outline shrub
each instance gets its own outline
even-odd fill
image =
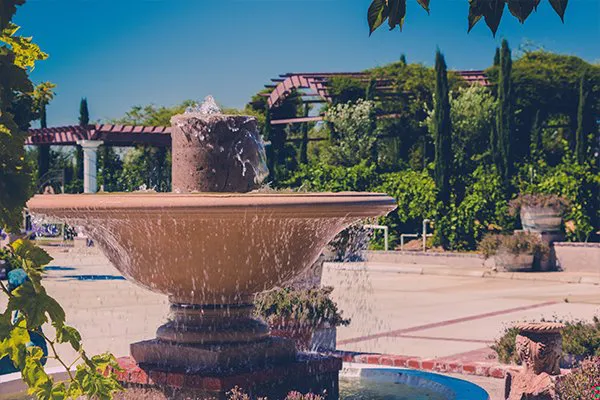
[[[338,326],[346,326],[350,324],[350,320],[342,318],[342,314],[338,309],[337,304],[329,297],[334,288],[330,287],[323,288],[303,289],[297,290],[290,288],[277,289],[259,294],[255,300],[256,312],[258,316],[264,319],[271,324],[277,324],[286,325],[286,324],[316,327],[326,323],[333,327]]]
[[[561,333],[564,353],[584,358],[593,356],[600,357],[600,318],[594,317],[593,323],[585,323],[580,321],[574,322],[565,322],[565,327]],[[520,361],[515,349],[515,340],[519,330],[511,327],[506,329],[503,334],[491,347],[496,353],[500,362],[505,363],[514,363],[518,364]]]
[[[572,400],[595,399],[599,398],[600,394],[600,356],[584,361],[580,367],[574,370],[569,374],[558,380],[557,385],[557,394],[561,400]]]
[[[513,327],[506,329],[503,335],[498,339],[495,342],[490,348],[495,351],[497,355],[498,359],[501,363],[509,364],[513,363],[518,365],[520,361],[518,354],[516,352],[516,338],[519,332],[519,330]]]
[[[479,251],[483,254],[486,259],[495,255],[500,251],[506,251],[512,255],[531,254],[537,257],[541,257],[547,255],[549,252],[549,247],[539,239],[536,235],[522,232],[511,235],[491,234],[484,237],[484,238],[479,245]]]
[[[517,215],[523,207],[530,207],[551,208],[557,212],[563,213],[570,205],[569,201],[560,196],[549,194],[522,194],[509,202],[511,215]]]

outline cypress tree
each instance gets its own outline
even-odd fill
[[[275,176],[275,159],[276,155],[274,150],[272,138],[271,112],[267,105],[266,113],[265,124],[263,128],[263,139],[270,142],[266,150],[267,160],[267,167],[269,171],[269,180],[274,182]]]
[[[493,61],[493,66],[499,66],[500,64],[500,50],[497,46],[495,52],[495,53]]]
[[[449,89],[447,75],[447,67],[443,56],[438,49],[436,54],[435,71],[436,80],[435,85],[434,126],[435,148],[435,180],[438,191],[439,200],[446,203],[450,200],[450,178],[452,166],[451,132],[452,132],[450,112]]]
[[[581,75],[579,91],[579,99],[577,119],[576,142],[576,146],[575,151],[578,164],[582,164],[585,162],[587,147],[587,135],[593,131],[593,121],[590,115],[588,107],[589,95],[589,87],[587,83],[586,71]]]
[[[89,123],[89,113],[87,100],[86,98],[82,98],[80,103],[79,118],[79,125],[82,126],[87,126]]]
[[[497,139],[498,163],[497,167],[504,184],[505,190],[509,191],[510,184],[510,180],[513,170],[512,148],[513,134],[513,99],[511,79],[512,67],[511,51],[506,40],[503,40],[500,55],[500,69],[498,85],[498,106],[496,120],[497,129],[496,130]]]
[[[369,81],[365,94],[365,99],[371,101],[375,100],[376,90],[376,85],[377,81],[375,79],[371,78]]]
[[[47,174],[50,168],[50,145],[38,145],[38,181]],[[47,128],[47,121],[46,104],[41,104],[40,113],[40,127],[44,129]],[[43,183],[42,181],[38,183]]]
[[[300,151],[300,161],[303,165],[308,163],[308,122],[304,122],[302,125],[302,139]],[[304,109],[304,116],[307,117],[309,116],[309,104],[305,104]]]
[[[401,54],[400,58],[400,62],[405,65],[407,64],[407,62],[405,54],[403,54],[405,53]]]
[[[542,140],[542,112],[538,109],[535,114],[535,115],[531,130],[530,154],[531,160],[536,160],[540,158],[542,154],[543,149]]]
[[[89,123],[89,113],[87,99],[83,97],[80,102],[79,117],[79,126],[87,126]],[[81,146],[77,146],[76,151],[76,175],[77,179],[83,181],[84,177],[83,158],[84,160],[83,151]]]

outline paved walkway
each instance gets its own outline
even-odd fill
[[[489,360],[491,353],[488,347],[504,328],[516,321],[549,318],[589,319],[600,314],[600,287],[589,284],[569,284],[558,282],[493,279],[465,276],[444,276],[400,274],[375,268],[370,272],[368,266],[354,270],[324,268],[323,284],[335,286],[334,297],[345,315],[352,318],[351,326],[338,329],[338,347],[344,350],[402,355],[447,360]],[[103,256],[92,250],[68,250],[56,248],[50,251],[55,260],[51,265],[45,284],[48,290],[65,308],[69,324],[79,329],[83,337],[85,348],[91,353],[111,352],[119,356],[129,354],[129,343],[155,337],[155,329],[166,320],[168,302],[166,297],[154,294],[123,279]],[[492,400],[500,399],[502,381],[473,377],[493,395]],[[76,355],[63,346],[67,358]],[[50,367],[57,363],[50,360]]]

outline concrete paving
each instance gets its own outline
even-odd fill
[[[346,316],[352,318],[351,326],[338,329],[338,349],[433,358],[474,360],[490,359],[488,346],[501,334],[503,329],[516,321],[560,318],[591,320],[594,315],[600,315],[600,287],[592,284],[569,284],[553,281],[532,281],[509,279],[483,279],[479,277],[400,274],[384,270],[370,271],[367,263],[364,267],[347,270],[325,267],[323,273],[323,284],[334,286],[333,296]],[[69,324],[80,330],[86,350],[92,354],[109,351],[118,356],[129,355],[129,343],[155,337],[155,329],[166,320],[168,304],[165,296],[154,294],[123,279],[105,257],[92,249],[69,249],[51,248],[50,253],[56,259],[51,263],[45,283],[47,289],[65,308]],[[469,380],[476,380],[491,393],[499,393],[503,385],[502,381],[489,378],[468,377]],[[76,354],[63,345],[60,349],[69,360]],[[56,366],[56,361],[50,359],[49,366]],[[45,327],[47,332],[52,333],[51,327]]]

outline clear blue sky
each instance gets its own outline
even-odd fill
[[[32,36],[51,57],[38,65],[32,76],[36,82],[49,80],[57,84],[57,97],[48,109],[48,119],[51,126],[76,123],[80,97],[88,97],[92,121],[121,117],[131,106],[150,104],[173,105],[185,99],[199,99],[210,93],[225,106],[242,107],[250,97],[279,73],[301,71],[355,71],[398,60],[401,53],[405,53],[409,62],[432,63],[437,46],[444,52],[451,69],[481,69],[490,64],[496,46],[502,38],[507,38],[514,50],[527,39],[552,51],[580,56],[590,61],[600,61],[600,0],[570,0],[564,25],[551,9],[548,0],[543,0],[538,9],[523,26],[506,11],[497,35],[494,39],[482,20],[470,34],[466,32],[468,0],[432,0],[429,17],[413,0],[409,0],[407,19],[403,33],[382,28],[369,38],[365,14],[371,0],[29,0],[18,12],[16,22],[23,26],[23,33]]]

